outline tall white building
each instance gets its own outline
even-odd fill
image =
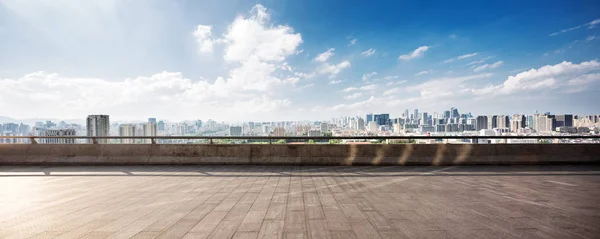
[[[87,118],[87,136],[110,136],[109,131],[110,133],[110,127],[109,116],[107,115],[89,115]],[[98,143],[105,143],[108,141],[105,139],[100,139],[99,138]],[[89,140],[90,144],[93,141]]]
[[[373,121],[372,121],[370,122],[369,123],[369,131],[372,132],[377,132],[377,123]]]
[[[157,136],[157,125],[158,124],[149,122],[150,123],[147,123],[143,124],[143,132],[144,132],[143,136]]]
[[[364,130],[365,128],[365,120],[361,117],[359,117],[357,121],[357,126],[358,128],[356,129],[360,130]]]
[[[133,124],[122,124],[120,125],[119,126],[119,136],[128,137],[136,136],[136,126]],[[134,139],[122,139],[120,140],[122,144],[132,144],[134,141]]]
[[[320,128],[321,132],[326,133],[328,132],[328,123],[323,122],[321,123],[320,124]]]

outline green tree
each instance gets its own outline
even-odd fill
[[[311,140],[308,140],[307,144],[314,144],[314,140],[310,139]]]
[[[276,140],[275,144],[287,144],[287,141],[283,139],[281,139],[277,141]]]

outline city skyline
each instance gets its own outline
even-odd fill
[[[78,119],[85,115],[107,114],[119,121],[143,120],[148,117],[161,117],[174,121],[212,118],[221,121],[262,121],[319,120],[346,115],[361,115],[366,112],[399,114],[406,108],[430,109],[429,113],[455,107],[469,109],[475,115],[531,113],[535,110],[576,114],[595,114],[600,87],[600,11],[600,3],[583,1],[549,2],[545,8],[539,8],[538,4],[519,1],[498,1],[422,4],[414,2],[384,1],[376,3],[356,2],[345,4],[345,11],[338,11],[340,2],[303,1],[259,2],[217,1],[190,2],[180,1],[105,1],[86,3],[65,0],[65,4],[40,1],[0,1],[0,32],[3,36],[0,53],[0,115],[20,119],[43,117],[63,119]]]

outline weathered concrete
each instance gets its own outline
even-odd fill
[[[598,238],[600,234],[600,165],[490,166],[415,166],[397,167],[375,166],[310,166],[226,165],[94,166],[18,166],[0,166],[0,239],[45,238],[277,238],[341,238],[345,239],[414,238]]]
[[[95,164],[114,165],[177,164],[252,164],[335,165],[448,165],[483,164],[594,164],[600,162],[600,144],[481,144],[477,145],[467,144],[384,144],[362,145],[247,145],[167,144],[58,144],[0,144],[0,164],[68,164],[91,165]]]

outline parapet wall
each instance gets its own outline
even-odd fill
[[[446,165],[551,164],[600,164],[600,144],[421,144],[323,145],[285,145],[243,144],[231,145],[221,144],[63,144],[0,144],[0,164],[73,165],[125,165],[180,164],[244,164],[341,165]]]

